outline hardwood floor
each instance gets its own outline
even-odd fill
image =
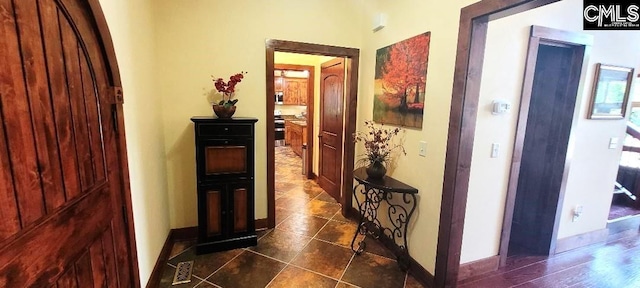
[[[508,258],[506,266],[496,271],[464,280],[458,283],[458,287],[497,287],[612,287],[640,287],[640,232],[636,230],[628,230],[617,234],[610,235],[606,243],[594,245],[558,254],[550,257],[542,256],[513,256]]]

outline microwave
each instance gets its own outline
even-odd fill
[[[284,96],[283,92],[276,92],[275,95],[275,104],[280,104],[280,105],[284,104]]]

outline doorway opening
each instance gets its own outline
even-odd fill
[[[632,223],[640,223],[640,89],[635,89],[635,94],[629,96],[630,106],[630,116],[627,125],[625,138],[622,140],[623,150],[618,167],[616,182],[613,188],[613,195],[608,217],[608,223],[607,227],[614,232],[621,227],[623,231],[627,226],[638,226]]]
[[[282,221],[285,215],[276,215],[276,197],[283,195],[291,184],[291,179],[304,186],[297,193],[301,192],[311,196],[323,188],[341,205],[340,214],[346,216],[352,205],[351,180],[353,176],[354,144],[352,137],[345,137],[355,133],[359,53],[358,49],[276,40],[267,40],[266,51],[267,115],[273,115],[274,121],[267,121],[267,196],[268,208],[267,227],[275,228],[277,220]],[[334,73],[326,77],[324,67],[336,61],[341,63],[342,73]],[[299,207],[301,203],[292,198],[291,208]],[[276,130],[282,125],[285,131]]]
[[[511,166],[500,251],[500,264],[504,266],[508,255],[547,255],[554,254],[560,217],[571,157],[568,152],[569,147],[573,145],[572,128],[579,115],[576,105],[579,95],[578,91],[587,49],[591,44],[591,36],[532,25],[524,77],[520,109]],[[579,42],[575,39],[587,39]]]

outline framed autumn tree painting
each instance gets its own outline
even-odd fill
[[[422,129],[428,59],[430,40],[430,31],[377,50],[376,57],[373,118],[375,122]]]

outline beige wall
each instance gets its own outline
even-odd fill
[[[125,101],[124,112],[131,190],[141,285],[145,286],[169,232],[168,198],[166,184],[166,169],[161,102],[157,95],[157,81],[155,77],[155,51],[154,26],[151,5],[152,1],[108,0],[110,1],[100,1],[111,32],[121,75]]]
[[[320,102],[320,82],[321,64],[335,58],[330,56],[323,56],[292,53],[280,52],[276,52],[274,56],[274,62],[277,64],[290,64],[314,66],[314,112],[313,127],[315,136],[319,134]],[[313,137],[313,162],[312,171],[318,176],[319,162],[319,142],[317,137]],[[282,107],[286,109],[287,105],[277,105],[276,109]]]
[[[582,31],[582,13],[568,13],[568,11],[582,11],[583,2],[579,0],[567,0],[513,16],[490,22],[486,50],[472,163],[461,262],[464,263],[492,256],[498,253],[507,187],[525,63],[530,25],[537,25],[578,32]],[[569,147],[572,158],[558,235],[559,239],[587,232],[605,228],[612,195],[611,190],[615,179],[621,148],[608,149],[609,138],[618,137],[622,142],[626,125],[624,120],[586,120],[596,63],[602,63],[639,68],[640,58],[636,48],[640,45],[640,32],[584,31],[594,36],[594,43],[583,79],[577,105],[580,113],[579,120],[574,125],[575,145]],[[513,109],[507,115],[492,116],[489,109],[491,100],[504,99],[511,102]],[[572,209],[579,204],[584,206],[583,215],[576,223],[571,221]],[[500,143],[501,149],[499,158],[490,158],[491,143]]]
[[[266,96],[265,51],[265,40],[269,38],[359,48],[361,44],[360,26],[363,0],[320,0],[302,1],[288,0],[270,1],[232,0],[216,1],[194,0],[182,1],[160,0],[153,3],[156,9],[157,47],[157,98],[163,102],[164,140],[166,151],[170,222],[172,228],[197,225],[193,127],[189,118],[196,115],[213,115],[206,96],[213,88],[210,75],[225,77],[243,70],[250,72],[237,87],[238,105],[236,116],[257,117],[256,136],[256,218],[267,218],[266,185],[266,123],[272,119],[271,115],[265,115],[266,101],[273,101],[272,96]]]
[[[361,52],[360,89],[358,104],[358,129],[362,129],[366,120],[372,119],[374,86],[375,54],[377,49],[431,30],[431,43],[427,75],[423,130],[407,129],[404,145],[408,156],[399,157],[396,167],[389,172],[391,176],[419,189],[419,203],[409,234],[410,255],[429,271],[434,274],[441,196],[452,84],[457,42],[460,8],[476,2],[472,0],[460,1],[410,0],[398,1],[366,1],[365,11],[367,12],[361,34],[365,36]],[[372,32],[373,15],[379,11],[387,14],[387,27],[377,32]],[[427,157],[418,156],[419,141],[427,141]],[[356,155],[362,154],[362,146],[356,145]]]

